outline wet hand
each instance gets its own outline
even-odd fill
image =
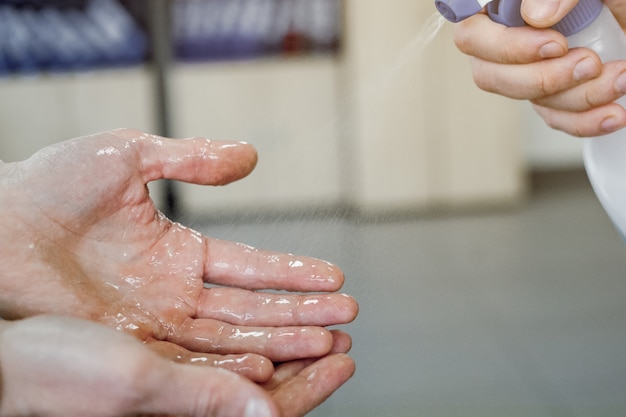
[[[68,141],[42,150],[22,163],[0,164],[1,229],[0,242],[0,314],[6,318],[15,319],[51,313],[76,316],[100,322],[133,335],[164,355],[180,362],[206,363],[237,371],[258,382],[271,377],[273,363],[326,355],[333,347],[333,333],[323,327],[352,321],[357,313],[357,305],[351,297],[332,293],[342,286],[343,274],[336,266],[315,259],[259,250],[241,244],[211,239],[166,218],[156,210],[148,194],[146,183],[161,178],[211,185],[223,185],[246,176],[255,166],[257,155],[251,145],[202,139],[176,140],[158,137],[131,130],[120,130]],[[312,295],[259,292],[266,289],[323,293]]]
[[[342,354],[333,354],[318,360],[299,360],[281,365],[263,388],[233,373],[218,369],[173,363],[155,354],[132,337],[95,323],[68,317],[40,316],[14,322],[0,321],[0,370],[3,393],[0,403],[0,416],[79,416],[104,417],[162,415],[201,417],[301,417],[323,401],[353,375],[354,368],[353,360]],[[336,346],[332,349],[342,350],[346,347]]]
[[[516,99],[530,100],[538,113],[549,126],[576,136],[596,136],[612,132],[626,126],[626,110],[613,102],[626,93],[626,61],[619,61],[603,64],[594,52],[585,48],[568,49],[567,41],[560,33],[547,28],[562,19],[575,5],[577,0],[546,1],[542,0],[525,0],[522,5],[522,14],[530,27],[508,28],[493,22],[484,14],[477,15],[455,26],[455,43],[459,50],[471,56],[471,65],[475,83],[483,90]],[[615,0],[607,4],[615,11],[626,9],[624,0]]]

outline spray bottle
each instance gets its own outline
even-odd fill
[[[598,198],[623,238],[626,242],[626,131],[620,131],[600,137],[585,139],[583,154],[585,169]],[[626,35],[610,11],[601,0],[580,0],[576,7],[562,20],[552,27],[567,37],[569,48],[584,47],[594,50],[604,62],[619,60],[626,60]],[[510,27],[526,25],[520,13],[521,0],[436,0],[435,4],[439,12],[449,21],[458,22],[479,12],[486,6],[488,14],[492,20]],[[626,109],[626,95],[616,102]]]

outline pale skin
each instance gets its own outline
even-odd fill
[[[68,315],[101,323],[132,335],[165,357],[180,362],[212,365],[234,371],[254,381],[265,382],[272,378],[275,362],[324,357],[333,352],[346,352],[350,346],[350,336],[338,331],[329,331],[324,327],[353,321],[359,309],[350,296],[335,293],[343,284],[343,273],[336,266],[316,259],[260,250],[241,244],[209,238],[166,218],[156,210],[146,187],[147,182],[163,178],[207,185],[223,185],[244,177],[254,168],[258,156],[252,146],[237,142],[211,141],[199,138],[183,140],[167,139],[132,130],[124,129],[72,140],[46,148],[22,163],[0,163],[0,309],[1,317],[13,320],[44,314]],[[273,289],[295,292],[272,294],[258,290]]]
[[[548,28],[560,20],[576,5],[578,0],[523,0],[522,5],[522,15],[530,27],[508,28],[493,22],[484,13],[474,16],[456,25],[455,32],[455,43],[460,51],[471,56],[471,64],[475,82],[483,90],[516,99],[530,100],[537,112],[549,126],[575,136],[584,137],[600,136],[626,127],[626,110],[613,102],[626,93],[626,61],[616,61],[603,64],[594,52],[585,48],[568,49],[567,40],[560,33]],[[626,0],[605,0],[605,4],[609,7],[622,26],[626,28]]]
[[[129,335],[89,321],[59,316],[39,316],[11,322],[0,322],[0,372],[2,379],[2,400],[0,404],[0,417],[33,416],[62,417],[178,416],[201,417],[300,417],[322,402],[354,373],[354,362],[344,354],[333,354],[317,360],[299,360],[280,365],[269,381],[262,387],[239,375],[219,368],[180,364],[166,360]]]

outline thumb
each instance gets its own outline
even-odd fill
[[[521,9],[522,16],[526,22],[531,26],[539,28],[547,28],[552,26],[557,23],[575,7],[579,0],[522,0]]]
[[[189,417],[278,417],[279,413],[275,405],[266,392],[254,383],[234,373],[219,368],[201,367],[168,362],[164,372],[154,372],[146,383],[150,393],[148,401],[138,410],[142,413],[164,415],[173,415]]]
[[[257,162],[257,153],[253,146],[242,142],[211,140],[203,138],[173,139],[156,136],[129,129],[123,129],[113,132],[115,136],[126,141],[126,146],[133,148],[139,158],[141,174],[146,183],[158,179],[169,179],[204,185],[224,185],[245,177],[253,170]]]

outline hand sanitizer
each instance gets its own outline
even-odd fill
[[[626,131],[620,131],[600,137],[585,139],[583,154],[585,169],[598,198],[623,238],[626,242]],[[576,7],[560,22],[552,27],[567,37],[570,48],[585,47],[594,50],[604,62],[619,60],[626,60],[626,36],[609,9],[603,4],[602,0],[580,0]],[[521,0],[436,0],[435,4],[440,13],[447,19],[453,22],[457,22],[479,12],[485,5],[492,20],[508,26],[521,26],[525,24],[520,12]],[[626,96],[616,102],[626,108]]]

